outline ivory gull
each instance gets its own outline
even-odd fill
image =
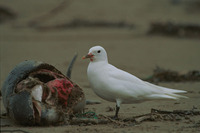
[[[115,102],[116,102],[116,110],[114,118],[117,119],[118,117],[118,113],[120,108],[120,104],[125,103],[126,104],[132,103],[136,103],[149,100],[158,99],[172,99],[187,98],[186,96],[182,96],[174,93],[186,93],[186,91],[181,90],[177,90],[159,86],[150,83],[142,80],[129,73],[119,69],[112,65],[108,63],[107,53],[106,52],[104,48],[100,46],[95,46],[90,49],[88,54],[82,58],[84,59],[89,58],[90,62],[88,66],[87,73],[88,79],[91,86],[94,92],[100,97],[108,101]]]

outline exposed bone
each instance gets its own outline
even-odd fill
[[[41,102],[42,101],[43,89],[41,85],[36,85],[32,90],[31,94],[34,99]]]

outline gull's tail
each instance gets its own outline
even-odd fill
[[[176,100],[182,98],[189,98],[185,96],[172,93],[165,93],[163,94],[153,94],[148,96],[149,98],[158,99],[172,99]]]
[[[155,94],[151,94],[151,95],[147,97],[152,98],[158,99],[160,98],[173,99],[188,98],[188,97],[181,95],[175,94],[178,93],[187,93],[187,91],[181,90],[172,89],[164,87],[158,86],[147,82],[145,83],[152,87],[156,88],[160,90],[160,94],[159,92]]]

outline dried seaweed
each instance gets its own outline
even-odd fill
[[[64,29],[79,28],[83,28],[81,27],[88,28],[126,28],[130,29],[134,28],[134,25],[132,24],[127,23],[123,21],[115,22],[99,20],[93,20],[95,21],[90,20],[80,19],[75,19],[70,22],[48,26],[39,26],[41,25],[35,26],[36,29],[41,30],[47,30],[60,29]]]
[[[146,114],[131,117],[115,120],[111,118],[111,117],[100,114],[98,115],[94,112],[90,111],[82,114],[78,114],[74,115],[71,119],[66,119],[66,123],[69,124],[74,125],[85,126],[89,125],[108,124],[112,124],[123,127],[126,126],[132,126],[140,124],[144,123],[142,122],[152,121],[156,122],[157,121],[178,121],[191,120],[193,116],[194,117],[200,116],[200,111],[196,109],[186,110],[176,110],[170,111],[154,109],[151,109],[151,112]],[[192,128],[199,128],[199,121],[195,122],[193,120],[192,124],[194,124],[194,127]],[[1,120],[4,121],[10,119],[7,117],[2,117]],[[14,124],[12,123],[8,123],[9,126],[11,126]],[[60,123],[60,125],[63,125],[65,123]]]
[[[153,109],[151,109],[151,113],[146,114],[138,116],[132,117],[133,118],[124,119],[125,122],[135,122],[135,124],[137,124],[141,123],[145,121],[179,121],[183,119],[183,118],[186,119],[186,118],[191,119],[187,116],[196,116],[200,115],[200,111],[192,109],[190,110],[178,110],[168,111]]]
[[[162,35],[176,37],[180,37],[195,38],[199,38],[200,40],[200,25],[198,24],[176,24],[172,22],[154,22],[150,24],[150,30],[148,31],[148,35]]]
[[[143,80],[155,83],[162,82],[182,82],[191,81],[189,82],[196,81],[200,81],[200,71],[196,70],[192,70],[187,72],[188,73],[182,74],[176,71],[171,70],[167,70],[159,67],[156,67],[153,72],[153,75],[152,75],[145,79]]]
[[[18,133],[30,133],[28,131],[17,129],[13,129],[15,130],[1,130],[2,133],[4,132],[15,133],[15,132]]]
[[[17,14],[13,11],[10,9],[6,7],[0,6],[0,23],[2,23],[8,20],[11,20],[16,18],[17,16]]]
[[[84,115],[79,115],[75,117],[70,120],[70,124],[75,125],[82,125],[82,126],[86,125],[107,124],[111,123],[114,124],[121,126],[132,126],[140,124],[143,122],[148,121],[179,121],[187,119],[189,119],[193,116],[198,116],[200,115],[200,111],[198,110],[193,109],[189,110],[179,110],[167,111],[163,110],[151,109],[151,112],[146,114],[132,117],[116,120],[112,119],[112,118],[101,114],[97,115],[93,111],[93,113],[90,112],[88,116],[86,112]]]

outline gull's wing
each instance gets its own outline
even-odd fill
[[[165,98],[176,99],[180,97],[185,97],[173,93],[185,93],[186,91],[172,89],[159,86],[146,82],[129,73],[119,69],[109,64],[106,71],[108,72],[108,80],[110,85],[114,86],[114,89],[117,89],[123,93],[124,93],[135,96],[136,97],[144,97],[148,98],[153,99]]]

